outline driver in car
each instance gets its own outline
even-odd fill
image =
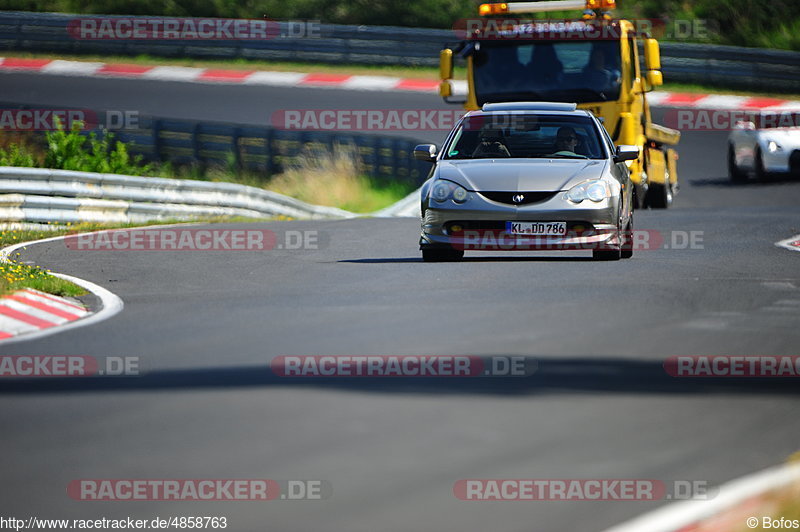
[[[620,73],[607,59],[605,51],[599,47],[595,47],[592,51],[588,62],[582,72],[587,87],[594,89],[600,92],[606,91],[616,83],[618,83],[620,78]]]
[[[578,137],[576,132],[572,127],[564,126],[558,130],[554,147],[554,154],[575,155],[579,155],[576,151],[578,143]]]

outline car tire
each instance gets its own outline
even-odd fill
[[[593,259],[597,261],[617,261],[621,259],[621,249],[604,249],[602,250],[593,250]]]
[[[622,259],[628,259],[632,258],[633,254],[633,216],[631,213],[631,217],[626,229],[625,234],[626,237],[624,242],[621,246],[621,251],[620,255]]]
[[[422,249],[422,257],[424,262],[454,262],[462,260],[464,255],[464,250],[446,249],[441,249],[430,248],[426,249]]]
[[[742,183],[747,181],[748,176],[746,172],[739,168],[736,162],[734,149],[732,145],[729,145],[728,152],[728,171],[731,182],[736,183]]]
[[[754,164],[756,177],[759,181],[763,182],[768,180],[771,174],[765,170],[763,159],[763,155],[759,147],[756,151]]]

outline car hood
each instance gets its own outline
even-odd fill
[[[763,142],[776,141],[784,150],[788,150],[800,148],[800,128],[772,128],[770,129],[765,129],[760,131],[760,136]]]
[[[471,191],[556,191],[565,190],[584,180],[602,177],[607,162],[603,160],[567,159],[535,159],[515,160],[481,159],[479,160],[441,160],[437,169],[437,177],[455,182]]]

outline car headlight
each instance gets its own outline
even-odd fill
[[[585,200],[589,200],[598,203],[612,196],[612,189],[608,182],[602,179],[596,179],[583,182],[569,189],[566,194],[566,199],[574,203],[580,203]]]
[[[776,142],[772,140],[771,139],[768,143],[767,147],[769,152],[771,153],[775,153],[781,151],[782,151],[782,147]]]
[[[431,196],[437,203],[443,203],[449,199],[453,199],[453,201],[460,204],[465,202],[469,199],[469,195],[468,191],[456,183],[444,180],[439,180],[434,186],[431,192]]]
[[[458,186],[452,191],[453,200],[457,203],[461,203],[465,202],[468,198],[468,192],[462,187]]]
[[[434,200],[438,202],[443,202],[447,199],[450,194],[450,187],[443,182],[437,182],[432,191],[431,195]]]

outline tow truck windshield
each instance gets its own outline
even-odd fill
[[[593,102],[615,100],[619,97],[621,83],[620,50],[619,40],[584,41],[495,43],[483,40],[473,53],[474,81],[478,105],[488,102],[519,101],[527,100],[534,101]]]

